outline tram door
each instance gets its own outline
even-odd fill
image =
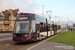
[[[40,35],[40,24],[36,24],[36,27],[37,37],[41,36]]]

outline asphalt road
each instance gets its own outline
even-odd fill
[[[2,39],[12,37],[12,34],[10,33],[0,33],[0,39]]]
[[[29,42],[19,43],[12,41],[12,34],[10,33],[6,33],[8,34],[4,33],[2,34],[1,32],[0,37],[0,50],[22,50],[22,49],[26,50],[26,49],[31,47],[37,44],[42,42],[43,41],[47,39],[45,39],[41,41],[33,42]],[[67,29],[64,29],[66,28],[62,29],[62,32]],[[38,47],[38,46],[37,45],[37,47]],[[36,48],[35,47],[35,49],[36,49]]]

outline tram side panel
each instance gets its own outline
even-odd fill
[[[52,30],[51,34],[52,33],[53,36],[54,34],[54,24],[51,25]]]
[[[57,27],[58,26],[54,25],[54,34],[58,33],[57,32]]]
[[[62,26],[58,25],[58,33],[62,32],[61,31],[61,27]]]
[[[41,23],[37,24],[36,23],[36,28],[37,36],[37,40],[42,40],[40,39],[46,38],[47,34],[47,30],[46,32],[45,29],[42,28],[44,28],[43,25],[44,24],[39,24]]]
[[[57,25],[57,33],[59,33],[59,25]]]
[[[42,39],[47,38],[47,28],[45,23],[43,24],[36,24],[37,28],[36,28],[38,36],[37,39],[41,40]],[[50,31],[50,25],[48,28],[48,37],[51,36]]]

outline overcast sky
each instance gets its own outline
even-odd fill
[[[75,0],[0,0],[0,12],[6,9],[18,9],[16,8],[20,9],[21,12],[30,13],[35,13],[41,15],[42,15],[42,5],[44,5],[44,13],[46,17],[48,17],[46,13],[47,10],[51,10],[52,11],[51,16],[53,18],[51,18],[54,22],[55,20],[55,16],[57,16],[56,19],[56,21],[60,21],[58,20],[63,21],[68,21],[69,18],[69,20],[73,20],[71,21],[75,22],[75,13],[74,15],[75,9]],[[68,19],[67,19],[67,18],[68,18]]]

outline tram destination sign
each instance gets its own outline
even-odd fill
[[[29,18],[26,17],[23,17],[19,18],[20,20],[27,19]]]

